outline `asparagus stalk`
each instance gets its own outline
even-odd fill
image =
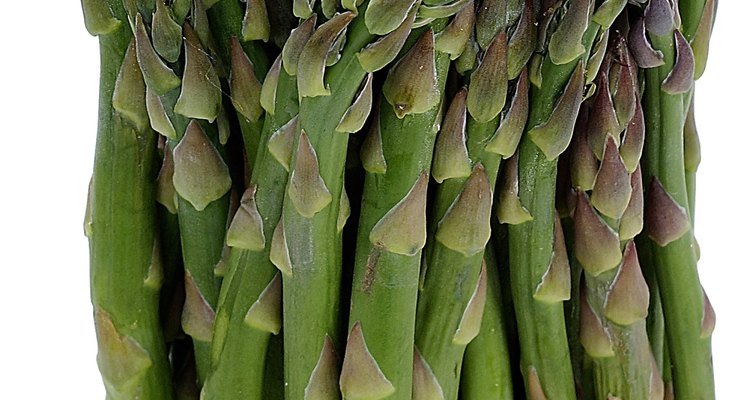
[[[224,107],[226,113],[236,115],[242,135],[247,163],[249,177],[255,164],[254,161],[260,146],[263,127],[262,110],[257,99],[259,92],[259,81],[250,77],[240,77],[242,87],[237,87],[237,76],[231,76],[231,71],[235,69],[232,65],[232,53],[231,38],[237,38],[252,65],[252,75],[259,77],[265,76],[270,66],[268,58],[259,41],[267,42],[270,37],[270,30],[267,6],[264,0],[248,0],[243,8],[241,0],[220,0],[207,10],[207,14],[212,32],[215,36],[217,52],[224,70],[230,69],[229,86],[230,99],[235,111],[230,107]]]
[[[480,332],[474,340],[468,344],[464,357],[460,387],[462,399],[470,400],[475,399],[514,399],[510,358],[507,339],[507,328],[503,311],[500,276],[501,265],[495,255],[493,245],[489,245],[484,254],[486,267],[487,281],[487,294]]]
[[[441,107],[437,102],[427,111],[400,117],[384,96],[380,110],[376,113],[362,148],[362,162],[366,172],[362,197],[349,319],[350,337],[344,358],[340,386],[344,398],[383,398],[408,400],[412,398],[412,361],[419,267],[426,236],[426,201],[428,178],[437,126],[435,122],[440,116]],[[383,88],[404,86],[416,81],[427,84],[414,88],[423,93],[443,92],[449,61],[449,54],[435,51],[435,36],[431,29],[422,33],[410,49],[389,73]],[[414,15],[403,23],[407,33]],[[351,339],[356,334],[362,335],[361,341]],[[354,346],[359,343],[366,347]]]
[[[525,63],[523,54],[511,51],[516,43],[512,38],[518,36],[525,45],[531,45],[533,38],[524,37],[524,30],[532,29],[530,4],[515,3],[511,5],[495,3],[486,12],[499,13],[502,24],[497,27],[477,19],[476,32],[480,49],[484,50],[482,60],[471,75],[465,104],[452,104],[437,140],[432,175],[439,183],[435,197],[418,304],[415,343],[425,364],[433,374],[446,400],[458,397],[460,374],[456,373],[461,367],[466,346],[479,332],[486,293],[486,275],[482,269],[484,249],[490,235],[492,191],[503,155],[508,156],[513,153],[526,117],[525,100],[527,85],[525,73],[519,79],[511,103],[501,125],[501,112],[505,109],[509,76],[521,71],[510,71],[508,66]],[[509,41],[507,31],[517,25],[516,33]],[[461,121],[449,123],[448,116]],[[464,51],[473,52],[473,46],[469,45]],[[489,42],[480,41],[485,36],[490,38]],[[415,387],[415,393],[424,389]]]
[[[159,237],[159,246],[164,274],[160,297],[160,314],[165,341],[169,343],[177,339],[181,334],[180,314],[184,301],[184,289],[182,284],[184,277],[184,268],[182,264],[179,229],[176,206],[177,196],[172,181],[174,170],[174,165],[171,154],[168,150],[165,138],[159,136],[159,148],[162,153],[162,164],[156,179],[155,198],[157,204],[157,233]]]
[[[675,398],[714,399],[714,389],[710,339],[713,327],[713,312],[698,279],[693,237],[689,211],[690,207],[685,172],[684,106],[685,94],[692,88],[695,68],[695,57],[688,40],[708,40],[697,35],[697,27],[704,15],[713,15],[713,8],[704,1],[681,2],[679,9],[680,16],[685,18],[685,24],[681,27],[672,1],[650,1],[644,14],[646,34],[651,46],[663,57],[661,65],[646,70],[645,112],[647,128],[645,179],[648,184],[646,218],[646,231],[652,242],[651,247],[665,319],[666,336],[672,371]]]
[[[279,334],[281,327],[281,282],[278,269],[272,264],[274,232],[281,215],[281,207],[287,175],[288,160],[277,159],[273,139],[283,135],[294,135],[296,106],[297,102],[296,80],[282,71],[278,71],[280,75],[276,87],[276,106],[273,115],[267,115],[260,147],[248,189],[245,203],[235,216],[227,236],[230,254],[227,259],[228,271],[223,281],[217,312],[212,351],[212,372],[202,393],[206,399],[230,399],[242,396],[261,398],[263,394],[267,347],[272,334]]]
[[[146,99],[149,121],[154,129],[168,137],[174,161],[173,184],[178,195],[177,206],[185,271],[185,304],[182,317],[183,330],[193,338],[199,382],[203,382],[209,370],[210,341],[213,327],[214,312],[219,290],[219,281],[215,278],[213,270],[221,255],[229,207],[229,191],[231,184],[229,170],[219,151],[223,151],[215,121],[220,114],[221,92],[219,78],[208,52],[213,39],[210,35],[203,2],[197,1],[184,9],[177,9],[182,3],[171,4],[177,22],[168,14],[160,20],[155,13],[150,38],[146,25],[147,19],[134,8],[132,1],[126,3],[136,40],[136,50],[147,88]],[[169,55],[169,42],[184,43],[184,66],[174,63],[179,55],[179,43],[176,54]],[[175,25],[189,14],[194,26],[186,22],[181,29],[158,29],[160,22],[164,26]],[[178,77],[174,71],[181,72],[182,78]]]
[[[570,142],[576,117],[583,96],[584,72],[595,75],[598,66],[594,58],[589,62],[589,53],[597,33],[603,28],[590,19],[592,2],[585,0],[571,0],[563,7],[545,9],[540,17],[540,44],[548,43],[547,47],[539,46],[540,51],[534,57],[539,68],[532,68],[530,76],[534,86],[531,91],[531,103],[527,132],[521,142],[518,155],[519,175],[517,186],[521,204],[533,219],[509,227],[511,282],[521,344],[521,367],[526,379],[527,394],[554,399],[574,399],[575,395],[571,365],[566,336],[562,301],[570,295],[538,300],[536,294],[553,262],[553,249],[555,225],[555,185],[558,155],[562,153]],[[550,21],[558,14],[563,14],[558,26],[553,32]],[[556,282],[555,286],[564,286],[564,282]]]
[[[270,336],[280,331],[281,282],[269,257],[274,229],[280,217],[283,188],[287,178],[284,160],[278,160],[270,146],[271,138],[286,133],[293,136],[294,124],[289,122],[296,113],[297,103],[296,81],[281,71],[278,61],[269,73],[266,91],[272,93],[262,133],[257,143],[253,143],[258,124],[262,122],[262,89],[256,77],[259,67],[264,68],[265,56],[254,41],[243,43],[239,40],[268,39],[268,31],[261,28],[268,24],[264,3],[260,1],[248,2],[242,25],[236,17],[238,6],[237,2],[224,0],[211,9],[209,15],[223,33],[229,58],[226,64],[231,66],[229,86],[232,103],[237,110],[245,144],[247,162],[251,164],[251,176],[240,208],[233,218],[226,237],[227,253],[217,268],[226,268],[218,303],[211,355],[211,373],[201,394],[207,399],[228,399],[244,396],[260,398],[264,395],[266,358]]]
[[[337,386],[338,376],[335,347],[339,343],[339,293],[341,273],[341,249],[338,220],[343,188],[343,181],[348,135],[335,130],[352,103],[366,74],[356,59],[356,54],[373,39],[365,25],[363,16],[366,10],[363,6],[357,17],[351,11],[339,14],[317,28],[299,54],[296,71],[300,101],[298,124],[300,133],[294,141],[289,178],[285,193],[282,217],[278,231],[280,253],[288,267],[287,273],[283,275],[283,305],[285,388],[285,397],[298,399],[326,392]],[[341,36],[346,34],[346,44],[340,53],[336,44]],[[301,17],[310,17],[312,10],[299,9],[294,13]],[[326,68],[329,51],[337,64]],[[334,91],[338,96],[330,96]],[[338,398],[338,393],[330,395]]]
[[[663,398],[663,386],[660,372],[655,368],[646,330],[646,317],[649,307],[649,292],[639,264],[633,239],[642,229],[643,200],[640,170],[638,166],[644,139],[643,116],[637,92],[638,86],[635,65],[628,51],[625,39],[617,29],[609,45],[603,64],[596,79],[597,89],[587,106],[591,107],[586,125],[586,144],[579,135],[572,155],[578,193],[574,219],[575,232],[574,253],[585,274],[585,292],[579,301],[581,305],[581,342],[587,354],[593,361],[593,375],[596,399],[614,395],[621,398]],[[590,198],[584,193],[591,188]]]
[[[162,274],[155,232],[156,209],[154,200],[155,188],[156,135],[148,126],[144,104],[145,86],[136,58],[132,35],[127,25],[125,12],[120,1],[83,1],[83,8],[86,26],[90,33],[99,37],[101,56],[99,124],[88,217],[85,226],[90,245],[91,292],[99,351],[97,359],[109,399],[170,399],[174,397],[171,386],[164,383],[171,381],[167,352],[159,321],[159,295]]]

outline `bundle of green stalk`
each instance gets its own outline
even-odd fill
[[[177,0],[81,0],[87,28],[101,43],[99,129],[85,227],[91,250],[91,289],[99,351],[97,360],[109,399],[463,400],[510,399],[710,399],[714,397],[710,342],[715,316],[697,276],[698,247],[694,238],[695,174],[700,157],[693,112],[694,82],[704,71],[716,0]]]

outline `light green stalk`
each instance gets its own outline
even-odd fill
[[[376,113],[362,150],[363,165],[366,171],[362,197],[349,322],[350,330],[356,323],[362,333],[366,349],[374,364],[356,364],[350,361],[362,356],[363,348],[347,347],[341,381],[341,388],[345,398],[358,398],[365,394],[372,396],[379,391],[382,398],[412,400],[412,360],[419,268],[426,230],[425,208],[430,166],[437,128],[436,121],[441,116],[441,103],[436,104],[426,112],[399,117],[384,96],[381,100],[380,112]],[[432,32],[428,32],[429,37],[421,37],[411,51],[405,55],[400,68],[408,68],[408,57],[418,62],[409,65],[433,65],[436,70],[423,72],[433,75],[438,87],[428,89],[443,91],[449,62],[448,54],[434,51]],[[381,380],[377,382],[363,382],[356,376],[369,366],[379,369]],[[390,80],[397,79],[398,73],[406,74],[411,81],[421,71],[412,67],[409,71],[391,72]],[[431,62],[424,58],[435,58]]]
[[[202,298],[198,298],[199,304],[207,304],[211,310],[215,310],[219,294],[220,280],[214,275],[214,268],[221,258],[229,208],[229,193],[211,203],[203,210],[196,210],[192,204],[180,196],[178,200],[178,216],[180,228],[183,261],[186,273],[190,275]],[[193,307],[187,298],[182,320],[183,330],[193,337],[199,381],[202,383],[210,370],[210,341],[213,322],[213,312],[200,315],[202,327],[197,331],[185,316],[188,307]],[[214,145],[218,146],[218,134],[213,131]],[[190,284],[186,275],[186,285]],[[175,123],[176,128],[181,124]]]
[[[263,76],[267,68],[265,56],[255,40],[240,45],[246,26],[242,25],[239,3],[232,0],[223,0],[209,10],[209,15],[219,34],[225,65],[231,68],[230,95],[237,110],[251,174],[241,205],[230,226],[226,241],[228,252],[217,268],[226,270],[218,301],[211,353],[211,372],[201,394],[207,399],[262,398],[265,388],[266,356],[271,335],[280,333],[280,282],[273,278],[279,273],[269,258],[273,233],[280,216],[283,190],[287,177],[285,166],[276,158],[269,147],[269,139],[296,114],[297,104],[296,81],[282,72],[277,82],[273,82],[274,99],[270,103],[279,105],[266,116],[264,126],[260,100],[261,87],[255,76]],[[247,7],[259,7],[259,2],[254,2]],[[258,128],[263,124],[262,135]],[[248,118],[256,118],[252,123]]]
[[[319,74],[309,60],[303,61],[307,56],[324,65],[328,46],[321,55],[315,47],[320,45],[319,40],[335,40],[336,33],[318,33],[331,36],[308,41],[308,52],[302,51],[299,66],[306,69],[297,71],[299,82],[312,85],[316,79],[322,79],[334,95],[319,95],[312,97],[308,87],[299,87],[301,99],[298,122],[301,133],[294,142],[289,181],[285,195],[282,218],[283,222],[284,253],[290,262],[290,274],[283,275],[283,316],[284,336],[285,394],[288,399],[304,399],[306,391],[332,391],[329,398],[338,398],[337,380],[339,368],[333,358],[333,345],[341,346],[339,295],[341,283],[341,247],[338,224],[348,140],[348,134],[336,132],[336,128],[352,102],[366,74],[354,55],[372,40],[363,21],[364,8],[348,28],[346,44],[337,63],[325,70],[325,76],[311,78],[310,74]],[[339,19],[333,23],[346,22]]]
[[[445,399],[457,399],[459,390],[460,371],[466,346],[479,333],[486,294],[486,273],[483,267],[484,249],[489,239],[493,192],[501,160],[513,154],[519,133],[517,128],[498,129],[502,115],[504,124],[511,119],[505,113],[512,114],[506,97],[512,62],[525,57],[513,52],[506,29],[511,30],[523,5],[494,4],[492,10],[498,12],[499,26],[486,26],[477,19],[476,34],[486,34],[488,41],[478,43],[470,42],[464,51],[472,57],[477,47],[483,51],[481,61],[471,74],[463,108],[462,124],[458,128],[447,120],[453,110],[449,110],[438,138],[432,175],[439,183],[433,202],[418,302],[415,344]],[[527,84],[524,73],[516,86],[516,92],[526,92]],[[526,104],[517,108],[521,121],[514,124],[522,126],[526,118]],[[526,38],[523,44],[533,46],[533,39]],[[509,151],[498,148],[510,147]]]
[[[85,230],[90,242],[91,293],[99,348],[97,359],[109,399],[172,399],[172,393],[169,363],[159,320],[159,293],[161,285],[161,264],[156,245],[155,213],[156,135],[150,128],[139,124],[113,108],[113,96],[116,85],[138,97],[145,93],[144,83],[137,72],[128,79],[117,78],[132,36],[120,1],[83,1],[88,31],[99,36],[101,57],[99,119],[95,161]],[[139,71],[134,59],[130,58],[130,64],[121,69]]]
[[[501,399],[514,399],[511,366],[507,337],[508,328],[505,321],[507,317],[503,312],[500,275],[499,269],[506,266],[501,265],[495,254],[493,242],[485,251],[485,258],[487,278],[487,297],[483,314],[481,330],[475,339],[467,346],[462,367],[461,387],[461,398],[466,400]]]
[[[552,34],[556,48],[554,52],[550,41],[549,56],[544,57],[539,74],[529,71],[534,84],[530,97],[530,112],[526,132],[518,150],[519,188],[520,200],[533,219],[527,222],[509,226],[511,280],[521,346],[521,368],[526,380],[527,395],[545,396],[549,399],[575,399],[574,381],[567,341],[562,301],[543,301],[535,299],[535,293],[550,265],[553,254],[555,215],[555,191],[557,167],[557,156],[568,146],[578,107],[555,120],[551,119],[555,104],[576,70],[585,64],[594,39],[600,28],[598,24],[588,21],[588,13],[572,14],[568,11],[560,23],[560,28]],[[565,99],[569,107],[582,100],[579,94],[572,99]],[[568,15],[577,20],[575,24],[565,22]],[[572,29],[584,28],[586,31],[570,32],[565,27]],[[581,2],[571,1],[569,10],[575,9],[572,4]],[[580,44],[581,48],[570,49],[567,45],[576,47]],[[553,128],[551,132],[544,128]]]
[[[261,295],[272,282],[278,271],[269,258],[275,229],[281,215],[281,203],[288,174],[283,165],[274,156],[269,147],[269,140],[275,132],[289,121],[296,114],[297,95],[295,79],[282,71],[276,90],[276,114],[267,115],[261,143],[249,187],[255,189],[254,198],[256,210],[261,219],[260,226],[249,224],[241,232],[245,237],[251,230],[260,229],[263,233],[264,241],[251,249],[230,243],[230,254],[227,260],[227,273],[224,278],[217,312],[212,353],[212,372],[203,391],[205,399],[232,399],[241,396],[261,399],[264,387],[264,374],[268,344],[272,334],[278,334],[281,322],[279,314],[261,315],[256,317],[252,309],[257,304],[268,302],[279,312],[281,296],[268,296],[261,299]],[[236,216],[232,226],[239,224]]]
[[[645,112],[648,131],[645,152],[644,182],[650,182],[647,197],[646,228],[653,242],[651,246],[664,313],[667,343],[671,362],[675,399],[714,399],[713,371],[711,357],[712,310],[706,301],[697,273],[697,258],[693,248],[692,230],[688,211],[690,207],[685,172],[684,133],[684,95],[691,87],[683,87],[677,91],[668,89],[664,81],[676,65],[681,65],[674,48],[679,44],[680,36],[672,25],[663,32],[650,32],[649,37],[654,48],[662,52],[664,57],[664,65],[646,70]],[[702,10],[706,1],[688,1],[680,3],[681,15],[686,18],[683,30],[685,38],[689,40],[695,33],[695,10]],[[656,222],[657,215],[668,215],[670,224],[661,225]],[[681,57],[688,57],[683,46]]]

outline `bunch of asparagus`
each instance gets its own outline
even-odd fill
[[[695,172],[701,157],[693,112],[694,81],[704,72],[716,0],[171,0],[82,0],[86,28],[100,40],[101,70],[98,140],[85,223],[91,254],[91,289],[99,351],[97,360],[109,399],[465,400],[478,399],[713,399],[710,338],[716,318],[697,276],[698,247],[693,235]]]

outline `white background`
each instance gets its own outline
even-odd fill
[[[97,118],[98,42],[85,31],[78,1],[47,1],[3,1],[0,28],[0,249],[0,397],[10,399],[104,399],[104,393],[95,362],[96,347],[88,285],[88,250],[82,227],[87,186],[92,167]],[[750,5],[743,1],[721,1],[707,71],[697,85],[697,119],[704,157],[698,174],[697,235],[702,251],[699,273],[719,317],[713,339],[715,372],[718,399],[747,398],[747,379],[750,291],[750,194],[748,187],[750,171],[750,76],[746,75],[750,64],[747,36]]]

